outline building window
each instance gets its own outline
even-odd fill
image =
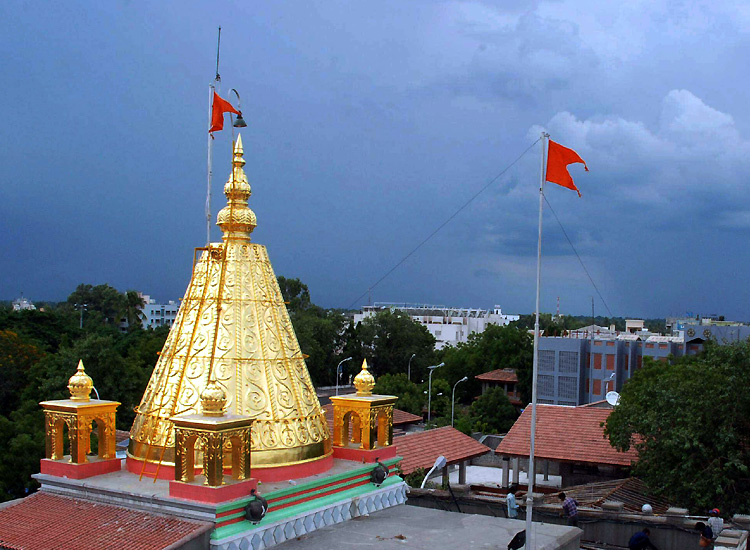
[[[623,359],[623,367],[626,372],[628,369],[629,360],[628,356],[624,356]]]
[[[609,370],[614,370],[614,362],[615,356],[613,355],[607,355],[606,358],[606,369]]]
[[[597,396],[601,394],[601,380],[597,379],[593,380],[593,395],[597,395]]]
[[[579,369],[578,366],[578,359],[579,355],[578,352],[560,351],[559,354],[559,371],[562,373],[577,373]]]
[[[558,379],[558,394],[559,398],[576,400],[578,397],[578,379],[574,377],[568,377],[560,376]]]
[[[649,349],[653,349],[655,347],[654,344],[655,343],[647,343],[646,342],[645,347]]]
[[[600,346],[602,345],[602,341],[597,341],[599,340],[595,341],[594,340],[594,345],[596,346]]]
[[[538,357],[538,367],[540,372],[554,372],[555,366],[555,352],[550,350],[540,350]]]
[[[659,345],[659,349],[666,349],[668,348],[668,344],[666,343],[660,343]]]
[[[614,341],[608,341],[606,344],[607,346],[614,347],[615,343]]]
[[[601,369],[602,367],[602,355],[600,354],[595,354],[594,357],[594,368],[597,369]]]
[[[554,376],[548,375],[538,375],[538,390],[541,395],[550,396],[554,396]]]
[[[640,356],[638,356],[637,359],[636,369],[640,369],[642,366],[642,357]]]

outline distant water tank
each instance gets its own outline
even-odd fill
[[[649,504],[644,504],[642,507],[642,513],[646,515],[652,515],[653,513],[653,509],[651,505]]]

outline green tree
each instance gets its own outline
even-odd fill
[[[684,357],[671,363],[647,361],[623,387],[620,402],[606,421],[605,433],[613,446],[623,451],[633,447],[638,451],[638,459],[633,472],[643,479],[655,493],[665,496],[675,505],[686,507],[698,514],[716,506],[730,514],[750,512],[750,396],[745,388],[750,373],[750,344],[746,342],[721,346],[708,342],[702,355]]]
[[[132,290],[128,290],[125,294],[125,299],[124,310],[122,315],[127,322],[130,329],[142,328],[142,324],[145,319],[145,315],[142,309],[146,306],[146,302],[142,295],[136,291]]]
[[[376,384],[373,393],[380,395],[393,395],[399,397],[395,407],[413,414],[422,415],[423,409],[426,405],[426,396],[423,392],[420,385],[408,380],[406,374],[402,373],[396,374],[386,374],[376,378]]]
[[[499,434],[508,432],[518,417],[515,407],[510,402],[504,391],[500,388],[493,388],[482,395],[471,405],[470,414],[472,429],[483,433],[488,433]]]
[[[297,278],[293,279],[278,275],[277,280],[284,300],[287,304],[287,308],[290,313],[308,309],[312,305],[308,287]]]
[[[456,387],[456,397],[458,401],[468,402],[481,393],[480,382],[474,377],[485,372],[505,368],[514,369],[519,379],[519,384],[522,400],[529,402],[531,395],[531,377],[533,354],[533,340],[527,331],[513,324],[507,326],[489,325],[484,332],[471,334],[466,343],[461,343],[455,347],[449,347],[444,350],[443,358],[445,366],[435,371],[435,375],[446,379],[451,385],[466,375],[469,379]]]
[[[26,342],[15,333],[9,330],[0,330],[0,415],[8,415],[20,405],[20,394],[29,382],[28,370],[43,356],[37,347]]]
[[[357,327],[356,336],[361,343],[362,350],[376,377],[386,374],[406,373],[410,357],[414,354],[411,366],[412,380],[419,381],[426,379],[428,366],[434,365],[436,360],[435,345],[436,340],[423,325],[412,320],[407,313],[386,310],[366,319]]]
[[[127,308],[127,300],[126,296],[107,284],[93,286],[89,284],[80,284],[72,294],[68,297],[67,302],[72,308],[78,305],[86,304],[87,311],[89,312],[89,322],[93,321],[95,323],[101,319],[104,323],[113,326],[118,326],[123,315]],[[100,315],[92,315],[92,313],[97,313]]]

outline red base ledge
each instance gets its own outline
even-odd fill
[[[374,463],[376,459],[383,460],[393,458],[397,456],[397,450],[396,446],[392,445],[391,446],[378,448],[370,450],[348,447],[333,447],[334,452],[333,456],[338,459],[354,461],[365,463]]]
[[[66,477],[72,479],[82,479],[112,472],[120,471],[122,466],[122,460],[118,458],[105,460],[101,460],[93,457],[88,462],[79,464],[68,462],[69,457],[65,457],[59,460],[41,459],[40,463],[41,465],[40,469],[41,473],[58,477]]]
[[[212,487],[204,485],[200,482],[187,483],[174,480],[170,481],[169,490],[170,497],[190,500],[213,504],[234,500],[245,497],[250,496],[252,490],[257,488],[257,479],[252,478],[242,481],[232,481],[219,487]]]
[[[333,454],[321,458],[295,465],[276,467],[251,467],[252,477],[262,482],[271,482],[298,479],[325,472],[331,469],[333,465]],[[140,476],[142,472],[147,477],[170,480],[175,480],[175,470],[174,466],[163,464],[145,463],[145,470],[143,462],[128,456],[126,462],[126,467],[129,472]],[[195,475],[201,475],[202,468],[195,468]],[[225,474],[232,471],[225,468]],[[396,456],[394,451],[392,456]]]

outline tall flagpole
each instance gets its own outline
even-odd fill
[[[210,132],[212,124],[212,116],[213,98],[216,86],[221,80],[219,72],[219,63],[220,41],[221,27],[218,28],[216,73],[214,82],[209,85],[208,134],[208,140],[207,179],[207,191],[205,208],[207,237],[206,244],[207,248],[210,244],[211,214],[211,192],[212,170],[213,146],[213,136]]]
[[[535,550],[535,537],[532,527],[533,505],[533,493],[535,478],[535,442],[537,395],[539,325],[540,308],[541,263],[543,207],[545,172],[545,156],[547,141],[549,134],[542,132],[541,139],[539,205],[538,228],[538,243],[535,316],[533,352],[532,393],[532,412],[530,436],[530,448],[528,472],[526,503],[526,550]]]

